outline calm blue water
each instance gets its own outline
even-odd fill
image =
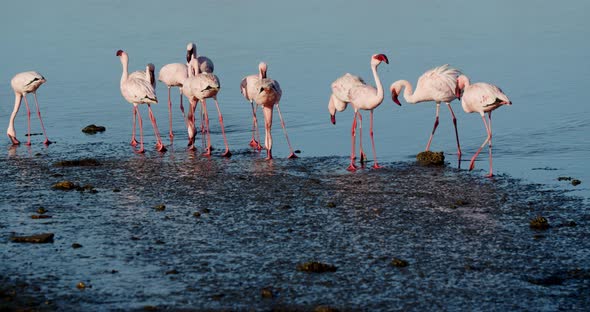
[[[380,65],[379,72],[386,88],[395,80],[408,79],[414,84],[423,71],[447,62],[461,69],[475,81],[487,81],[501,86],[515,105],[503,107],[494,113],[495,171],[556,187],[575,190],[574,194],[589,197],[590,169],[586,162],[590,148],[587,138],[590,122],[586,98],[590,66],[587,56],[590,2],[580,0],[561,5],[553,1],[490,1],[485,3],[468,1],[306,1],[177,1],[143,1],[71,1],[57,5],[46,1],[4,3],[0,15],[3,42],[0,51],[0,129],[6,128],[13,101],[9,81],[16,72],[38,70],[49,80],[38,92],[50,139],[57,141],[50,149],[67,149],[68,143],[103,141],[112,142],[116,148],[126,148],[130,135],[131,106],[121,97],[119,90],[121,65],[114,52],[122,48],[130,54],[130,69],[141,69],[150,61],[158,68],[167,63],[182,62],[187,41],[196,41],[200,53],[213,59],[223,86],[219,96],[232,150],[246,148],[250,133],[250,107],[240,94],[238,86],[242,77],[256,72],[258,61],[269,63],[269,75],[281,83],[284,93],[281,105],[291,140],[304,156],[349,155],[351,111],[339,113],[337,126],[330,125],[327,107],[331,81],[346,72],[356,73],[372,82],[368,59],[372,53],[386,53],[391,63]],[[434,117],[434,103],[396,106],[387,98],[375,114],[375,133],[378,157],[383,161],[410,160],[425,147]],[[484,139],[484,128],[478,115],[463,113],[458,103],[453,103],[459,119],[460,135],[467,160]],[[442,107],[441,122],[432,147],[452,155],[455,150],[453,130],[446,108]],[[276,119],[274,130],[276,158],[288,156],[287,147]],[[186,145],[186,135],[179,111],[174,110],[177,149]],[[79,129],[91,123],[106,125],[107,133],[93,137],[82,134]],[[161,104],[154,108],[162,132],[167,133],[167,107]],[[22,110],[17,119],[17,133],[23,142],[26,129],[25,115]],[[566,175],[580,179],[584,182],[575,188],[555,178]],[[156,89],[161,103],[166,103],[166,88],[160,84]],[[487,171],[487,155],[483,153],[476,167]],[[154,141],[150,126],[146,123],[147,142],[150,148]],[[36,144],[33,149],[42,149],[41,137],[34,137]],[[214,135],[214,145],[221,146],[221,135]],[[39,123],[33,119],[33,132],[40,132]],[[212,120],[213,131],[218,131],[217,121]],[[173,102],[177,107],[178,95],[174,92]],[[553,168],[557,170],[532,170],[536,168]],[[5,136],[2,145],[9,146]]]

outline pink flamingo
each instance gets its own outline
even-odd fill
[[[187,63],[191,61],[191,56],[194,56],[197,60],[197,61],[199,68],[199,72],[204,73],[213,73],[214,71],[214,65],[211,59],[205,56],[199,56],[197,53],[197,49],[196,44],[191,42],[192,43],[188,43],[187,48]]]
[[[155,90],[156,85],[154,73],[155,71],[155,66],[151,63],[147,63],[145,71],[135,71],[128,75],[130,78],[137,79],[145,80],[146,82],[150,83]],[[133,125],[131,145],[135,146],[138,144],[135,137],[136,137],[136,111],[134,111],[133,120]]]
[[[382,84],[377,72],[377,68],[382,62],[389,63],[386,55],[382,54],[373,54],[370,63],[374,78],[377,88],[368,85],[360,78],[350,74],[346,74],[332,83],[332,93],[328,107],[331,117],[331,122],[335,125],[335,115],[336,111],[343,111],[349,103],[354,107],[354,114],[351,133],[352,148],[351,151],[351,162],[347,169],[353,171],[357,169],[355,163],[355,143],[357,124],[357,117],[360,122],[360,149],[361,165],[366,157],[362,147],[362,116],[359,112],[359,109],[366,110],[370,110],[371,114],[370,125],[370,133],[374,158],[374,168],[380,168],[377,161],[374,141],[373,128],[373,110],[382,103],[384,94]]]
[[[284,133],[289,147],[290,153],[288,159],[297,158],[290,143],[289,137],[288,137],[284,121],[281,113],[279,104],[282,95],[282,91],[278,82],[278,81],[266,77],[266,73],[267,65],[263,62],[259,68],[262,68],[262,79],[254,80],[254,102],[258,105],[262,106],[265,120],[265,148],[267,151],[267,155],[266,159],[269,160],[273,158],[272,153],[272,136],[271,132],[273,112],[274,107],[276,106]]]
[[[243,78],[240,85],[240,89],[242,94],[246,100],[250,102],[251,106],[253,119],[252,134],[252,138],[249,145],[259,150],[263,147],[260,144],[260,137],[258,129],[257,118],[256,114],[257,106],[254,106],[254,100],[259,90],[256,89],[256,84],[258,84],[262,79],[266,78],[267,67],[266,63],[262,62],[259,65],[259,75],[250,75]]]
[[[189,136],[189,147],[194,143],[195,127],[195,120],[194,115],[196,107],[199,101],[202,103],[203,114],[204,116],[207,135],[207,145],[205,155],[211,155],[211,144],[209,126],[209,120],[206,105],[206,98],[213,98],[218,112],[218,116],[221,126],[222,133],[226,149],[222,156],[227,157],[231,156],[224,128],[223,119],[217,100],[217,95],[220,89],[220,85],[218,77],[211,73],[201,73],[197,59],[193,58],[191,59],[189,73],[191,69],[195,72],[194,76],[186,80],[183,86],[183,93],[190,95],[191,106],[188,114]],[[184,90],[185,88],[189,88],[189,90]]]
[[[471,160],[469,170],[474,169],[474,163],[482,148],[488,143],[489,148],[489,163],[490,167],[488,177],[493,177],[492,158],[492,121],[491,117],[492,111],[503,105],[512,105],[512,103],[499,87],[494,85],[482,82],[471,84],[468,77],[462,75],[457,78],[457,85],[456,96],[461,99],[462,107],[466,113],[471,113],[476,112],[481,115],[487,134],[486,138]],[[489,124],[486,122],[485,113],[488,113]],[[463,94],[461,98],[461,90],[463,90]]]
[[[16,138],[16,134],[14,126],[14,121],[22,100],[24,98],[27,110],[28,130],[28,138],[27,145],[31,145],[31,134],[30,117],[31,113],[26,96],[27,93],[33,93],[37,110],[37,114],[40,121],[45,138],[44,144],[47,145],[51,144],[52,142],[48,140],[42,119],[36,94],[36,90],[47,80],[42,75],[34,71],[30,71],[17,74],[11,79],[11,85],[15,94],[15,102],[13,111],[10,118],[8,127],[7,134],[13,145],[17,145],[21,143]]]
[[[456,118],[450,104],[456,97],[457,77],[461,74],[460,71],[446,64],[432,69],[424,73],[418,80],[415,91],[412,93],[412,84],[406,80],[399,80],[393,83],[390,88],[393,101],[399,104],[398,95],[405,86],[404,97],[406,102],[414,104],[421,102],[434,101],[436,104],[436,116],[433,128],[425,150],[428,151],[436,129],[439,123],[439,111],[441,102],[445,102],[451,114],[455,130],[458,152],[458,159],[461,160],[461,151],[458,134]]]
[[[133,112],[135,121],[135,115],[137,115],[139,121],[140,135],[140,148],[137,152],[142,153],[144,152],[143,141],[143,128],[141,116],[138,109],[138,104],[148,104],[149,116],[153,126],[157,141],[156,149],[161,152],[165,152],[166,149],[162,143],[154,115],[151,109],[151,104],[157,103],[157,98],[153,86],[149,83],[147,79],[135,78],[129,76],[128,69],[128,57],[127,53],[119,49],[116,54],[119,57],[122,64],[122,74],[120,84],[121,93],[127,101],[134,105]],[[134,144],[135,138],[133,135],[132,140],[132,145]]]

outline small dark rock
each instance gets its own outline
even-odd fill
[[[287,210],[291,209],[291,206],[289,205],[284,205],[277,208],[280,210]]]
[[[194,212],[193,215],[196,219],[197,218],[201,217],[201,213],[199,212]]]
[[[201,212],[206,214],[209,213],[210,213],[210,209],[206,208],[203,208],[201,211]]]
[[[314,308],[313,312],[338,312],[339,310],[335,308],[325,305],[321,305]]]
[[[550,226],[548,220],[544,217],[539,215],[530,221],[530,228],[532,229],[541,230],[545,230],[549,228]]]
[[[428,166],[432,165],[433,166],[443,166],[444,164],[445,157],[444,156],[444,152],[439,152],[425,151],[417,154],[416,158],[417,160],[420,165]]]
[[[551,276],[540,278],[532,278],[528,279],[528,282],[532,284],[543,286],[550,286],[561,285],[564,283],[565,279],[562,277],[558,275],[551,275]]]
[[[175,269],[171,269],[173,270],[166,271],[165,274],[168,275],[174,274],[174,275],[176,274],[180,274],[178,273],[180,272]]]
[[[211,298],[213,300],[218,301],[222,299],[225,295],[226,294],[214,294],[216,295],[212,295]]]
[[[164,204],[161,204],[154,206],[154,209],[157,211],[163,211],[167,208],[166,207]]]
[[[301,153],[301,151],[297,149],[298,150],[294,150],[294,153],[299,154]]]
[[[261,289],[261,295],[263,298],[267,298],[267,299],[275,297],[274,296],[274,294],[271,288],[270,287],[266,287]]]
[[[82,129],[82,132],[89,134],[95,134],[99,132],[103,132],[107,129],[103,126],[99,126],[92,124],[87,126]]]
[[[76,284],[76,288],[80,289],[81,290],[85,289],[87,287],[85,283],[84,282],[80,282]]]
[[[582,183],[579,179],[573,179],[571,182],[572,185],[575,186],[576,186]]]
[[[72,190],[77,189],[80,187],[77,184],[66,180],[67,181],[63,181],[55,183],[52,187],[53,189],[60,190]]]
[[[391,265],[392,265],[396,267],[407,267],[409,264],[409,262],[405,260],[397,258],[393,258],[392,262],[391,260]]]
[[[48,215],[31,215],[31,218],[34,219],[45,219],[52,218],[52,216]]]
[[[333,265],[319,262],[315,261],[311,261],[309,262],[301,263],[296,266],[296,269],[299,271],[315,273],[334,272],[338,269]]]
[[[115,192],[121,192],[121,190],[117,188],[116,188],[111,191]]]
[[[571,181],[572,179],[572,177],[561,176],[556,180],[561,181]]]
[[[75,167],[94,166],[99,166],[102,164],[95,159],[91,158],[82,158],[84,159],[72,160],[65,160],[54,163],[54,166],[59,167]]]
[[[40,214],[44,214],[48,211],[43,207],[39,207],[37,210],[37,213]]]
[[[14,236],[10,238],[13,242],[22,243],[48,243],[53,242],[54,234],[52,233],[43,233],[45,234],[40,234],[28,236]]]
[[[77,249],[83,247],[81,244],[77,243],[73,243],[71,247],[75,249]]]
[[[135,236],[133,236],[132,235],[131,240],[136,241],[140,240],[140,238]]]
[[[326,205],[326,207],[331,208],[335,208],[336,206],[337,205],[333,202],[328,202]]]
[[[165,242],[161,240],[157,240],[156,239],[155,244],[161,245],[165,244]]]

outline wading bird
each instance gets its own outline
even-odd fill
[[[48,140],[43,122],[41,116],[39,105],[37,100],[36,91],[46,80],[42,75],[34,71],[30,71],[17,74],[11,79],[11,85],[15,94],[15,99],[14,108],[10,118],[7,130],[7,134],[13,145],[17,145],[21,143],[16,138],[16,134],[14,126],[14,121],[19,109],[22,99],[24,98],[27,110],[28,132],[28,138],[27,145],[31,145],[31,132],[30,117],[31,113],[26,96],[27,93],[33,93],[35,101],[37,112],[45,138],[44,144],[47,145],[51,144],[52,142]]]
[[[161,152],[165,152],[166,149],[162,143],[154,115],[151,109],[151,104],[157,103],[157,98],[153,86],[145,79],[129,77],[128,68],[128,54],[122,50],[118,50],[116,54],[120,59],[122,66],[122,74],[120,83],[120,87],[122,95],[129,103],[133,104],[133,109],[134,121],[136,114],[139,121],[140,135],[140,148],[137,153],[144,153],[143,140],[143,128],[141,116],[138,108],[138,104],[147,104],[149,113],[149,116],[153,126],[155,135],[157,140],[156,149]],[[133,135],[131,144],[135,146],[137,144],[134,134]],[[134,126],[133,133],[136,131]]]
[[[414,91],[410,82],[406,80],[399,80],[393,83],[390,87],[393,101],[399,104],[398,96],[401,92],[401,88],[405,88],[403,95],[406,102],[414,104],[421,102],[435,101],[436,105],[436,116],[433,128],[425,150],[429,150],[435,132],[439,123],[439,111],[441,102],[445,102],[452,116],[453,123],[455,130],[458,152],[458,159],[461,160],[461,151],[458,134],[456,118],[450,104],[456,98],[457,78],[461,73],[460,71],[446,64],[432,69],[426,72],[419,78]]]
[[[240,90],[245,99],[250,102],[251,106],[253,119],[252,130],[252,138],[249,145],[259,150],[263,147],[260,144],[260,137],[259,133],[256,113],[257,109],[257,105],[254,105],[254,99],[257,94],[259,90],[256,89],[256,84],[266,77],[267,67],[266,63],[262,62],[259,65],[259,71],[258,75],[250,75],[243,78],[240,85]]]
[[[474,163],[482,148],[488,143],[489,148],[489,170],[488,177],[493,177],[492,158],[492,119],[491,117],[492,111],[503,105],[512,105],[512,103],[499,87],[494,85],[482,82],[471,84],[468,77],[462,75],[457,78],[457,98],[461,98],[462,107],[466,113],[472,113],[476,112],[480,114],[482,118],[487,134],[486,138],[471,160],[469,170],[474,169]],[[485,113],[487,113],[489,123],[486,122]],[[461,89],[463,92],[461,97]]]

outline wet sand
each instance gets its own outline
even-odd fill
[[[584,202],[561,191],[530,184],[503,175],[488,180],[482,171],[469,172],[448,167],[422,167],[413,162],[384,163],[385,168],[346,172],[347,157],[337,157],[263,160],[263,156],[246,149],[235,151],[233,158],[205,157],[178,148],[161,155],[150,149],[145,155],[133,155],[127,146],[98,143],[66,147],[59,143],[47,149],[19,147],[0,160],[0,216],[0,295],[0,308],[32,307],[38,310],[135,310],[151,309],[312,310],[322,305],[344,310],[582,310],[590,305],[590,216]],[[10,237],[54,232],[54,242],[43,244],[14,243]],[[335,272],[313,273],[298,270],[296,266],[312,260],[335,266]],[[98,159],[98,166],[54,166],[58,161],[88,158]],[[548,230],[531,230],[528,222],[539,214],[549,219]],[[82,187],[69,191],[55,190],[51,186],[66,179]],[[51,218],[33,219],[41,206]],[[392,264],[394,257],[408,262],[403,268]]]

